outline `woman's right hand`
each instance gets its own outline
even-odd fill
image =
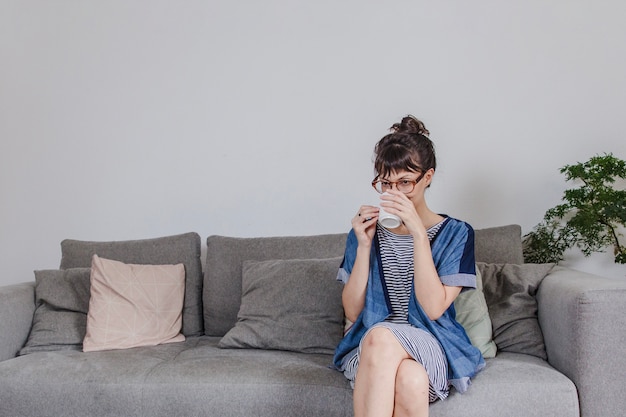
[[[379,214],[379,208],[375,206],[362,205],[359,210],[352,220],[352,227],[356,235],[359,246],[370,247],[376,230],[376,224]]]

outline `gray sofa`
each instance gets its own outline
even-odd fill
[[[0,287],[0,416],[223,416],[352,416],[352,390],[342,374],[331,368],[332,346],[342,335],[341,311],[336,309],[340,288],[332,278],[344,249],[346,234],[293,237],[239,238],[212,236],[207,239],[206,263],[202,269],[200,237],[194,233],[162,238],[121,242],[62,241],[61,272],[40,271],[36,282]],[[449,398],[431,405],[431,416],[619,416],[626,410],[626,398],[620,392],[626,373],[624,346],[626,339],[626,284],[560,267],[549,268],[547,275],[521,289],[531,306],[520,309],[516,300],[494,300],[494,294],[501,290],[497,274],[483,283],[493,321],[493,336],[499,352],[486,360],[486,368],[476,376],[468,392],[462,395],[453,390]],[[182,331],[187,339],[183,342],[96,352],[82,352],[80,344],[86,316],[85,289],[60,291],[55,285],[67,285],[70,270],[84,275],[93,254],[133,264],[184,263],[186,275]],[[519,225],[476,230],[476,258],[484,267],[514,265],[519,276],[534,267],[523,263]],[[512,339],[509,312],[521,323],[540,322],[541,341],[523,332]],[[255,316],[268,327],[255,328]],[[308,281],[289,281],[303,276]]]

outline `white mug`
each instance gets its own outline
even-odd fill
[[[379,215],[378,222],[384,227],[389,229],[393,229],[399,227],[402,223],[401,219],[396,215],[389,213],[381,206],[379,206]],[[387,193],[383,193],[384,196]]]

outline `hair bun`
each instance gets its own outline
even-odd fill
[[[429,132],[426,128],[423,122],[411,115],[407,115],[402,119],[400,123],[396,123],[392,126],[390,130],[394,132],[400,133],[415,134],[420,134],[425,136],[429,136]]]

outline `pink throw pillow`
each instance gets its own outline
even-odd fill
[[[159,344],[184,341],[185,337],[181,334],[183,305],[185,285],[185,270],[183,264],[171,265],[143,265],[127,264],[117,261],[105,259],[94,255],[92,259],[91,274],[91,295],[88,312],[86,334],[82,345],[85,352],[115,349],[123,349],[141,346],[153,346]]]

